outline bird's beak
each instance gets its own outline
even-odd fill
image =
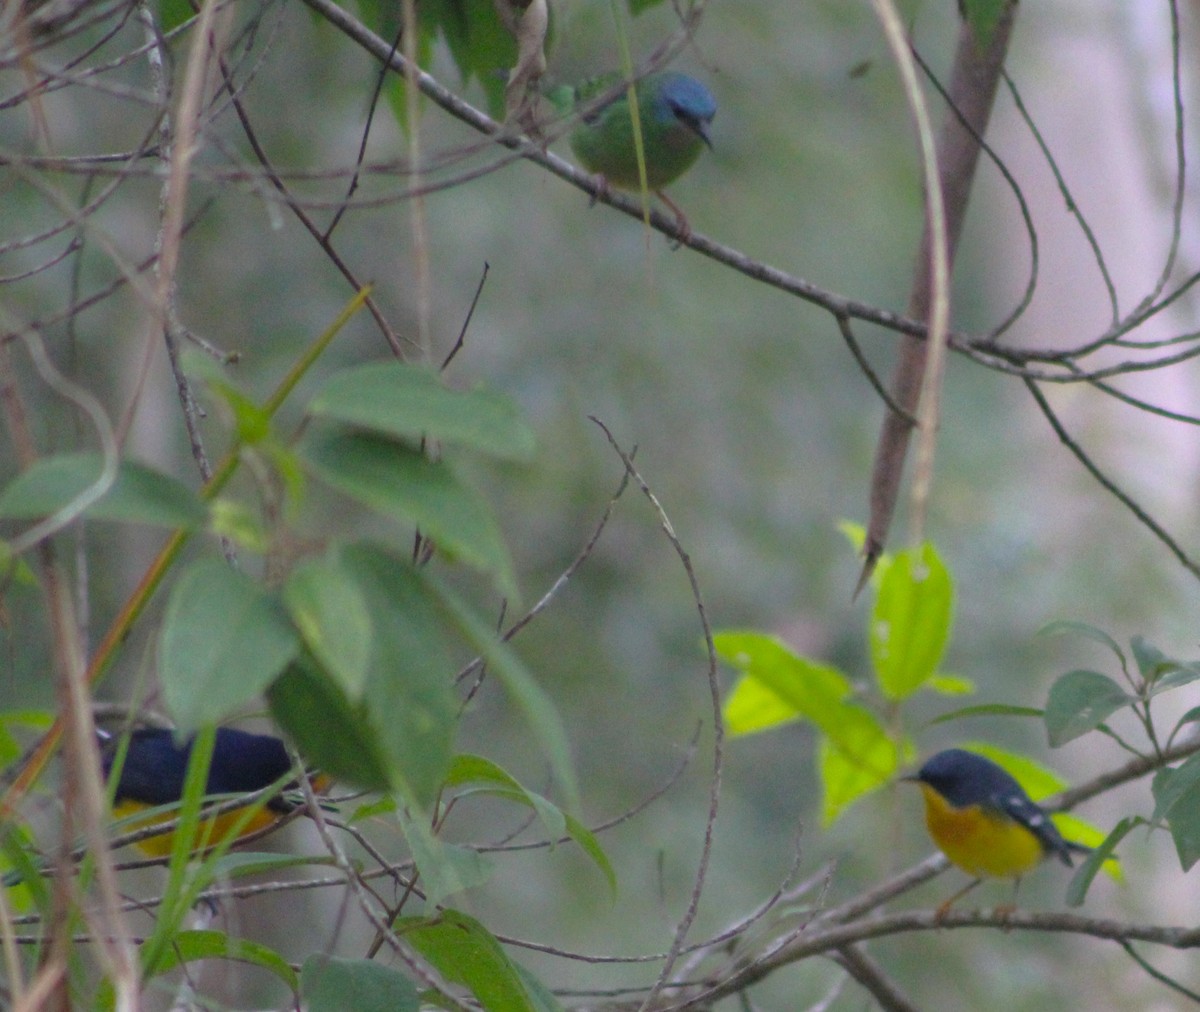
[[[705,123],[697,121],[693,125],[694,130],[711,150],[714,148],[709,134],[709,126]]]
[[[898,778],[898,780],[906,782],[921,782],[919,775],[915,774],[907,774],[909,775],[904,775]]]

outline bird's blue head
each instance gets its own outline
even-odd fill
[[[997,798],[1024,798],[1024,791],[1013,777],[994,762],[978,754],[961,749],[948,749],[931,757],[915,775],[907,778],[930,786],[956,807],[993,802]]]
[[[697,135],[711,148],[711,141],[707,130],[717,111],[716,100],[704,84],[689,75],[676,72],[664,72],[659,79],[659,99],[675,119]]]

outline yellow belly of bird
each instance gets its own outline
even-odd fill
[[[238,823],[245,818],[244,809],[237,809],[202,821],[198,827],[189,850],[193,852],[212,848],[235,833],[240,838],[267,828],[280,818],[279,813],[267,808],[258,810],[239,830]],[[166,857],[173,851],[175,831],[167,831],[162,834],[149,837],[134,844],[143,852],[152,857]],[[126,831],[133,831],[157,824],[173,821],[178,815],[178,811],[173,811],[131,821],[122,828]],[[116,818],[124,819],[150,807],[137,802],[122,801],[114,805],[113,813]]]
[[[934,841],[951,862],[973,876],[1018,877],[1035,867],[1044,857],[1042,845],[1034,834],[1012,819],[976,806],[960,809],[953,807],[939,793],[921,783],[925,801],[927,828]]]

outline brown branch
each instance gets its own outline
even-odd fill
[[[962,23],[949,92],[954,112],[947,113],[938,145],[939,175],[945,209],[945,239],[951,274],[981,148],[977,139],[985,135],[1015,16],[1016,0],[1010,1],[985,50],[980,50],[970,24]],[[864,566],[855,594],[865,585],[884,549],[898,497],[912,426],[908,417],[889,411],[885,416],[876,453],[870,492],[870,516],[864,548]],[[910,336],[902,340],[891,383],[893,399],[910,415],[917,413],[926,360],[926,343]],[[931,309],[932,284],[931,261],[933,234],[928,219],[924,227],[917,258],[907,314],[908,318],[925,321]]]
[[[858,946],[848,945],[838,950],[832,957],[856,981],[873,996],[880,1008],[888,1012],[918,1012],[917,1008],[904,996],[888,978],[880,966]]]
[[[1060,912],[1035,912],[999,908],[992,910],[957,911],[952,909],[943,913],[937,909],[897,913],[805,933],[787,946],[745,967],[705,993],[697,1004],[707,1004],[742,991],[765,978],[778,969],[814,955],[840,951],[849,945],[869,939],[904,933],[972,928],[1075,934],[1119,942],[1142,941],[1182,950],[1200,948],[1200,928],[1133,924]]]

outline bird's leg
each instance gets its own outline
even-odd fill
[[[594,207],[599,200],[603,198],[607,200],[611,193],[611,186],[606,177],[602,173],[598,173],[592,176],[593,183],[595,188],[590,195],[589,204],[589,208]]]
[[[656,190],[655,193],[672,212],[676,219],[677,234],[672,243],[672,249],[676,249],[684,243],[690,241],[693,233],[689,222],[683,211],[661,190]]]
[[[952,905],[970,891],[980,884],[983,878],[975,878],[964,887],[938,906],[935,911],[935,921],[940,922],[944,919]]]
[[[1007,922],[1013,913],[1018,909],[1017,904],[1017,895],[1021,879],[1018,877],[1014,879],[1012,895],[1010,903],[1001,905],[997,907],[995,912],[1005,931],[1011,930]]]

